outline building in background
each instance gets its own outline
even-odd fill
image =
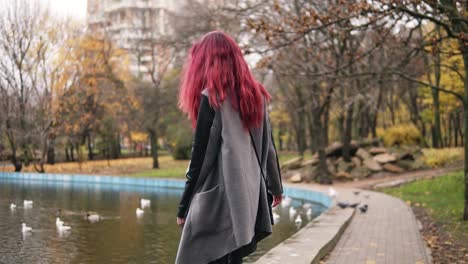
[[[181,11],[186,0],[88,0],[87,11],[87,29],[92,33],[102,33],[109,37],[118,47],[126,50],[130,56],[130,71],[136,76],[144,76],[144,78],[149,78],[148,74],[152,58],[152,46],[158,39],[172,33],[171,22],[171,15]]]

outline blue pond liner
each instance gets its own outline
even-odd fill
[[[181,193],[186,181],[182,180],[150,178],[141,178],[129,177],[94,175],[70,174],[29,173],[0,172],[0,180],[9,181],[23,181],[32,184],[49,185],[62,183],[66,186],[92,186],[106,189],[119,190],[123,189],[128,190],[148,190],[163,189],[167,192]],[[315,191],[285,186],[283,190],[285,195],[292,198],[310,201],[321,204],[328,208],[332,205],[332,201],[330,197],[323,193]]]

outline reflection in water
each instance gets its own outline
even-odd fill
[[[0,263],[158,263],[165,264],[174,262],[181,231],[176,224],[175,217],[180,195],[182,191],[178,189],[168,189],[125,186],[114,186],[94,184],[82,184],[68,183],[4,181],[0,183]],[[246,259],[246,263],[251,262],[304,226],[309,220],[322,212],[324,208],[318,205],[306,203],[298,200],[291,200],[290,205],[296,208],[295,215],[291,216],[288,204],[275,209],[277,223],[274,227],[274,234],[260,243],[257,252]],[[61,230],[56,224],[57,217],[72,229],[67,231]],[[22,232],[22,222],[32,228],[32,232]],[[33,206],[23,206],[23,200],[33,200]],[[99,215],[98,221],[92,221],[88,217],[95,214]],[[136,209],[142,207],[144,213],[137,217]],[[309,215],[307,211],[310,207],[313,214]],[[11,203],[16,204],[16,208],[11,209]],[[299,217],[303,222],[294,223]],[[149,199],[144,201],[143,207],[141,198]]]

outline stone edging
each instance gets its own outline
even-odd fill
[[[285,264],[318,264],[323,257],[324,257],[333,249],[355,213],[355,209],[346,209],[342,210],[335,207],[327,211],[301,229],[296,233],[269,251],[258,260],[255,264],[274,264],[278,263]]]
[[[158,187],[184,189],[186,181],[178,179],[152,178],[127,177],[119,176],[95,175],[69,174],[28,173],[0,172],[0,179],[17,180],[29,181],[50,182],[76,183],[89,184],[101,184],[105,185],[109,184],[114,185],[137,186],[146,187]],[[322,192],[287,186],[284,186],[284,194],[293,198],[307,200],[319,203],[330,209],[333,200]]]
[[[312,261],[311,263],[314,264],[319,264],[321,259],[322,259],[326,256],[331,252],[338,242],[341,236],[351,221],[356,211],[354,209],[350,209],[342,210],[335,207],[334,210],[341,210],[345,215],[338,219],[335,215],[329,217],[334,217],[335,220],[340,220],[345,222],[339,222],[336,226],[340,228],[339,229],[336,233],[330,240],[328,243],[321,248],[316,256]],[[333,210],[330,210],[321,215],[327,215]],[[347,211],[349,212],[344,212]]]

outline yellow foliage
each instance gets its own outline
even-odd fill
[[[62,47],[60,54],[57,59],[57,63],[63,64],[62,72],[57,81],[57,103],[54,107],[61,117],[62,127],[68,135],[76,135],[82,133],[83,128],[94,130],[99,130],[103,119],[111,117],[117,122],[119,131],[124,132],[126,128],[121,118],[127,116],[128,112],[137,107],[134,91],[129,88],[128,82],[131,78],[127,52],[117,47],[108,39],[90,35],[79,35]]]
[[[459,94],[463,94],[464,88],[464,66],[462,54],[457,54],[455,51],[459,50],[459,43],[455,40],[444,40],[439,47],[441,52],[440,59],[440,64],[442,65],[440,68],[440,82],[439,86],[444,89],[455,92]],[[461,102],[453,95],[442,92],[439,93],[440,108],[441,114],[447,114],[461,107]],[[433,104],[432,98],[429,87],[423,90],[423,103],[430,108]],[[429,78],[425,75],[423,76],[422,81],[428,83],[436,84],[435,68],[433,64],[431,67]]]
[[[281,124],[282,123],[286,123],[286,124],[290,123],[290,118],[288,113],[287,112],[280,109],[276,110],[273,110],[269,115],[271,122],[277,125]]]
[[[130,135],[132,141],[135,142],[146,142],[148,141],[148,137],[146,133],[140,132],[131,132]]]
[[[415,126],[411,124],[403,124],[401,125],[396,125],[389,128],[385,130],[382,128],[378,128],[377,131],[378,136],[382,138],[385,146],[406,145],[421,145],[424,141],[423,137],[419,130]]]
[[[458,161],[462,161],[464,156],[462,148],[451,148],[435,149],[431,148],[422,150],[423,154],[423,159],[425,163],[429,166],[433,168],[443,167]]]

